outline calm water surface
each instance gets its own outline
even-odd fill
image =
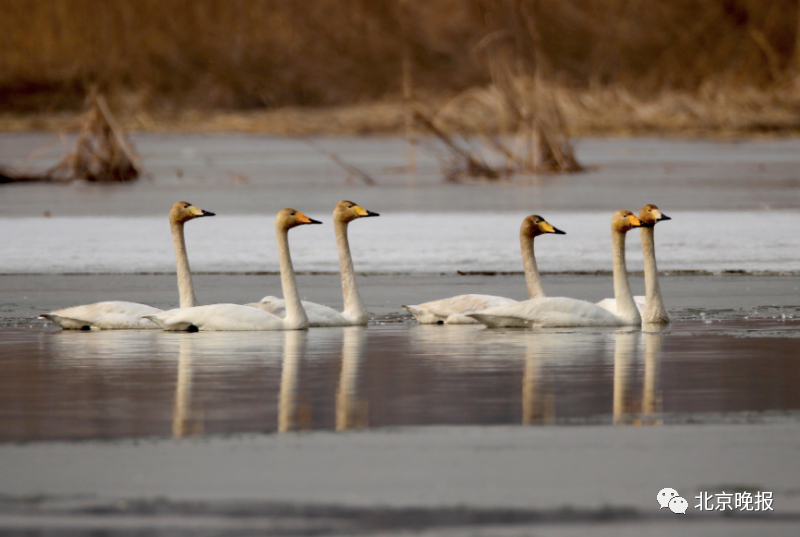
[[[489,330],[482,327],[426,326],[400,322],[352,328],[285,332],[188,334],[151,331],[66,332],[43,329],[4,329],[0,334],[3,374],[0,378],[0,441],[202,435],[323,429],[332,430],[430,424],[590,424],[651,425],[691,421],[709,422],[769,419],[776,416],[794,418],[800,407],[800,370],[794,365],[800,353],[800,321],[793,319],[679,321],[668,327],[645,326],[644,330]]]

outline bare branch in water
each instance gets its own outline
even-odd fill
[[[69,182],[77,180],[84,180],[92,182],[129,182],[137,179],[143,170],[141,160],[122,129],[113,116],[104,97],[92,86],[87,97],[85,111],[66,129],[77,128],[78,133],[74,149],[65,155],[60,162],[43,173],[39,174],[22,171],[18,173],[7,171],[0,174],[0,183],[19,182]]]

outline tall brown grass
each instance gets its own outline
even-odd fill
[[[402,95],[404,50],[417,94],[452,94],[492,80],[481,44],[486,39],[506,39],[515,60],[533,77],[571,88],[618,87],[639,97],[674,89],[691,93],[716,88],[788,88],[800,71],[797,0],[314,0],[295,2],[280,0],[0,0],[0,111],[48,111],[80,108],[88,86],[94,83],[115,102],[136,109],[247,109],[297,105],[350,104]]]

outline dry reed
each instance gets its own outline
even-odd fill
[[[0,182],[68,182],[79,180],[104,183],[113,182],[129,182],[137,179],[142,171],[140,159],[126,135],[113,116],[104,97],[93,87],[86,98],[85,111],[66,130],[77,130],[76,142],[72,151],[68,153],[54,166],[40,174],[25,171],[0,173]]]
[[[244,130],[292,134],[405,132],[413,144],[409,107],[399,104],[416,99],[436,110],[455,95],[484,92],[498,82],[484,56],[484,41],[502,37],[522,84],[534,83],[545,117],[550,99],[573,134],[710,132],[736,135],[800,132],[800,53],[798,0],[559,0],[312,0],[308,2],[199,0],[26,0],[0,0],[0,129],[59,128],[70,120],[57,113],[79,111],[88,87],[94,84],[107,96],[125,128],[141,130]],[[472,115],[461,120],[486,135],[508,135],[510,127],[462,100],[436,119],[440,129],[452,136],[460,131],[446,117],[458,110]]]
[[[555,2],[524,0],[313,0],[309,2],[198,0],[98,0],[0,0],[0,110],[32,111],[78,110],[87,86],[95,83],[119,105],[140,109],[250,109],[264,107],[350,104],[401,93],[404,73],[414,73],[415,94],[457,92],[489,83],[491,77],[473,56],[476,43],[498,30],[512,36],[519,60],[541,80],[574,88],[618,86],[641,97],[669,90],[695,92],[707,84],[735,89],[783,87],[794,83],[800,68],[797,0],[718,0],[562,0]]]

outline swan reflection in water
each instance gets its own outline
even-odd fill
[[[192,403],[192,380],[193,374],[194,336],[190,334],[181,334],[179,353],[178,368],[172,426],[173,438],[178,439],[202,434],[204,429],[204,418],[202,409]]]
[[[41,339],[53,368],[74,370],[83,385],[94,382],[119,388],[118,392],[84,390],[83,413],[77,417],[88,423],[96,416],[111,417],[113,410],[118,429],[126,434],[167,432],[178,438],[218,431],[262,430],[272,416],[281,432],[323,427],[344,430],[375,425],[374,411],[384,426],[406,418],[401,409],[416,419],[427,412],[426,405],[442,403],[447,409],[437,417],[437,423],[460,419],[464,412],[474,412],[463,398],[464,385],[481,398],[519,400],[514,410],[501,406],[476,418],[494,423],[512,421],[528,425],[549,424],[577,415],[606,415],[617,425],[662,423],[658,382],[664,326],[647,324],[642,331],[593,329],[551,330],[487,330],[481,327],[399,327],[383,334],[373,328],[355,327],[279,332],[175,334],[148,332],[59,332]],[[419,389],[419,383],[393,385],[373,407],[366,401],[367,382],[381,382],[383,374],[409,362],[417,374],[431,374],[435,393]],[[365,370],[368,349],[385,350],[390,343],[393,351],[375,361],[373,370]],[[132,402],[121,410],[107,402],[121,396]],[[312,384],[323,389],[313,393],[302,388],[310,372]],[[261,376],[272,386],[265,393]],[[124,385],[113,384],[123,378]]]
[[[612,422],[616,425],[657,425],[663,423],[659,417],[660,398],[658,394],[658,382],[663,332],[668,326],[661,324],[646,324],[641,332],[626,330],[613,333],[539,332],[527,332],[519,331],[497,334],[505,340],[505,344],[525,347],[525,358],[522,382],[522,425],[543,425],[556,423],[557,419],[555,392],[553,385],[558,376],[557,368],[582,364],[610,337],[614,347],[613,360],[613,383]],[[641,398],[636,390],[636,374],[640,364],[642,340],[644,344],[644,367]],[[503,341],[498,337],[496,343]]]
[[[283,432],[310,429],[311,413],[308,405],[301,405],[298,401],[298,392],[300,371],[305,357],[308,331],[284,331],[285,338],[278,406],[278,431]]]
[[[363,364],[363,351],[366,340],[366,328],[358,326],[342,328],[341,370],[336,398],[336,430],[344,430],[356,428],[364,428],[368,426],[368,406],[365,400],[359,398],[359,389],[360,369]],[[300,394],[299,379],[306,356],[306,349],[309,333],[304,331],[286,331],[278,406],[278,432],[286,432],[312,429],[312,412],[311,404],[304,402]]]
[[[658,382],[663,334],[668,326],[658,323],[645,323],[641,332],[617,332],[614,359],[614,379],[613,424],[618,425],[658,425],[663,423],[659,416],[659,406]],[[644,369],[641,398],[637,399],[633,390],[632,381],[636,368],[637,357],[639,353],[639,343],[642,339],[644,343]]]
[[[363,365],[364,349],[366,338],[366,327],[355,326],[343,328],[342,363],[339,383],[337,391],[336,412],[336,431],[368,427],[368,400],[359,397],[359,381],[361,377],[360,370]]]
[[[301,375],[307,359],[307,349],[310,337],[326,344],[330,343],[331,333],[318,333],[319,338],[306,331],[284,331],[283,334],[273,334],[283,338],[280,386],[278,396],[278,432],[311,430],[313,426],[313,409],[309,398],[303,397],[301,386]],[[198,353],[205,355],[212,351],[221,352],[232,343],[229,334],[206,334],[201,342],[196,334],[181,334],[172,426],[173,438],[181,438],[202,434],[204,430],[204,415],[202,407],[193,401],[192,377]],[[347,327],[342,330],[342,364],[336,399],[336,430],[367,427],[367,403],[359,397],[359,381],[366,335],[365,327]]]
[[[662,356],[663,333],[668,329],[668,325],[660,323],[644,323],[642,328],[645,350],[645,357],[642,405],[642,417],[644,425],[654,425],[663,424],[663,420],[659,417],[662,411],[661,406],[661,397],[658,382],[660,375],[660,367]]]
[[[548,343],[542,338],[530,338],[526,350],[522,387],[522,425],[548,424],[555,422],[555,396],[546,384],[542,374],[543,348]]]

